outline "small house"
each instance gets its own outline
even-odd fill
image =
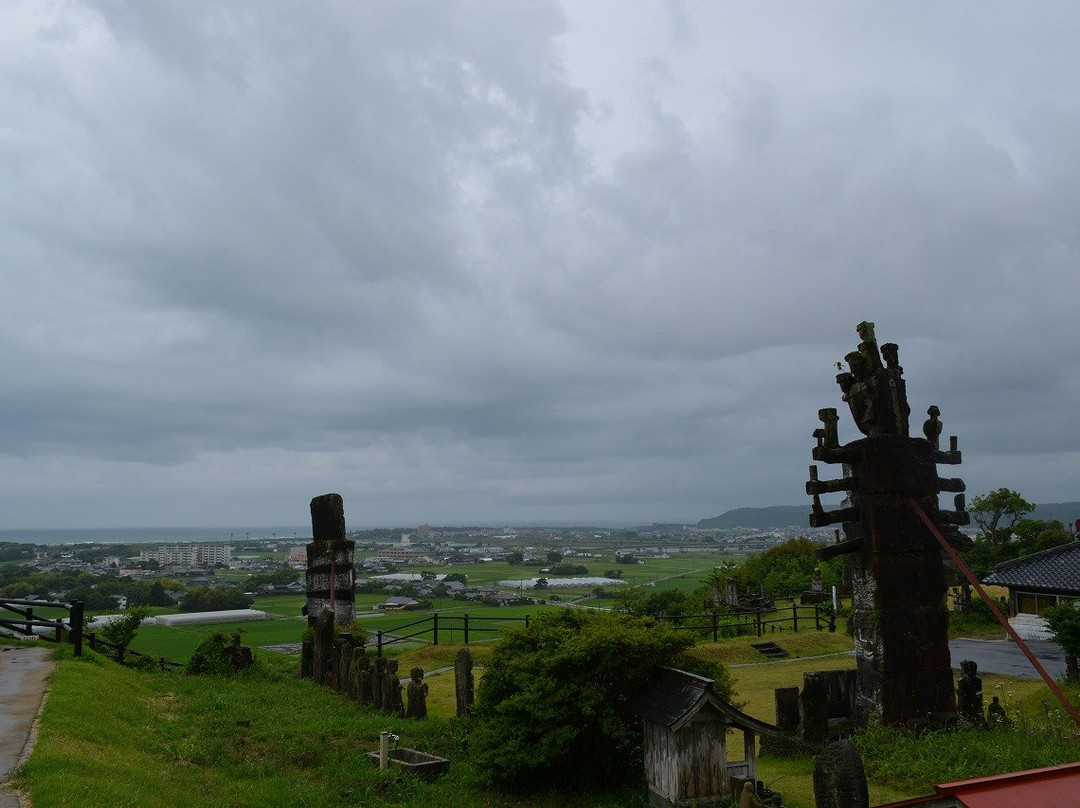
[[[1008,587],[1009,593],[1009,612],[1011,625],[1024,640],[1049,639],[1049,633],[1044,620],[1039,616],[1046,608],[1080,598],[1080,541],[1070,543],[1001,563],[984,579],[983,583]]]
[[[737,794],[743,781],[756,779],[756,739],[759,734],[784,735],[778,728],[743,713],[715,693],[710,679],[672,668],[658,668],[652,682],[631,703],[631,709],[643,718],[644,754],[650,805],[680,807],[726,803],[732,794]]]

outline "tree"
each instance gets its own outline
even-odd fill
[[[562,561],[563,557],[563,553],[557,550],[552,550],[547,552],[546,558],[548,562],[556,564]]]
[[[724,667],[692,656],[693,638],[662,623],[603,611],[565,609],[536,617],[527,629],[510,629],[496,648],[479,683],[471,744],[478,770],[486,772],[492,782],[525,789],[546,788],[556,779],[580,789],[604,788],[637,782],[641,775],[641,722],[628,708],[630,700],[646,685],[656,665],[671,665],[714,678],[716,691],[724,698],[731,698],[731,681]]]
[[[542,590],[543,589],[547,589],[549,585],[548,579],[544,577],[539,577],[536,581],[534,585],[534,589]]]
[[[133,606],[126,610],[119,616],[111,620],[98,631],[99,635],[106,641],[118,647],[122,658],[122,653],[134,639],[141,623],[150,613],[145,607]]]
[[[1041,616],[1045,619],[1050,630],[1052,640],[1060,646],[1066,655],[1066,680],[1070,682],[1080,681],[1080,668],[1077,661],[1080,656],[1080,601],[1064,602],[1044,610]]]
[[[518,565],[522,564],[524,559],[522,553],[518,551],[512,551],[507,555],[506,560],[509,565]]]
[[[993,545],[1003,544],[1008,542],[1015,524],[1025,515],[1035,509],[1035,505],[1026,500],[1015,491],[1003,487],[973,498],[968,509],[980,529],[979,537]]]

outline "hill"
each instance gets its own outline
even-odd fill
[[[789,506],[773,506],[756,508],[746,507],[730,510],[718,516],[700,520],[696,527],[727,529],[738,527],[765,529],[779,528],[791,526],[808,527],[809,502],[805,505]],[[1080,502],[1038,504],[1030,517],[1046,521],[1057,519],[1070,529],[1075,521],[1080,518]]]
[[[1071,528],[1076,520],[1080,518],[1080,502],[1037,504],[1034,512],[1030,514],[1031,518],[1047,521],[1055,519],[1061,521],[1067,528]]]
[[[711,528],[728,529],[736,527],[747,527],[765,529],[792,526],[809,527],[808,519],[810,508],[809,501],[806,505],[790,506],[773,506],[757,508],[744,507],[728,511],[718,516],[701,520],[696,525],[700,528]]]

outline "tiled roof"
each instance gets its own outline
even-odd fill
[[[984,583],[1019,588],[1027,588],[1080,595],[1080,541],[1070,543],[999,564],[984,580]]]

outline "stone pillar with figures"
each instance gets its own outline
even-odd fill
[[[963,493],[956,493],[953,510],[938,509],[939,492],[964,492],[962,480],[938,477],[936,465],[961,463],[954,436],[947,451],[939,449],[941,426],[938,407],[930,406],[922,437],[909,436],[907,391],[896,344],[877,345],[873,323],[863,322],[856,328],[862,340],[856,350],[846,356],[849,369],[836,377],[855,424],[864,437],[841,445],[838,434],[839,417],[835,409],[820,409],[813,459],[843,466],[842,479],[819,481],[817,466],[811,466],[806,492],[813,497],[812,527],[841,523],[844,538],[818,552],[823,561],[844,553],[852,554],[857,672],[856,719],[860,724],[875,716],[887,724],[946,724],[955,719],[956,707],[947,632],[946,578],[942,555],[935,540],[910,505],[913,499],[933,518],[951,544],[964,547],[967,541],[956,528],[968,522]],[[824,511],[819,496],[840,491],[847,495],[839,510]]]

